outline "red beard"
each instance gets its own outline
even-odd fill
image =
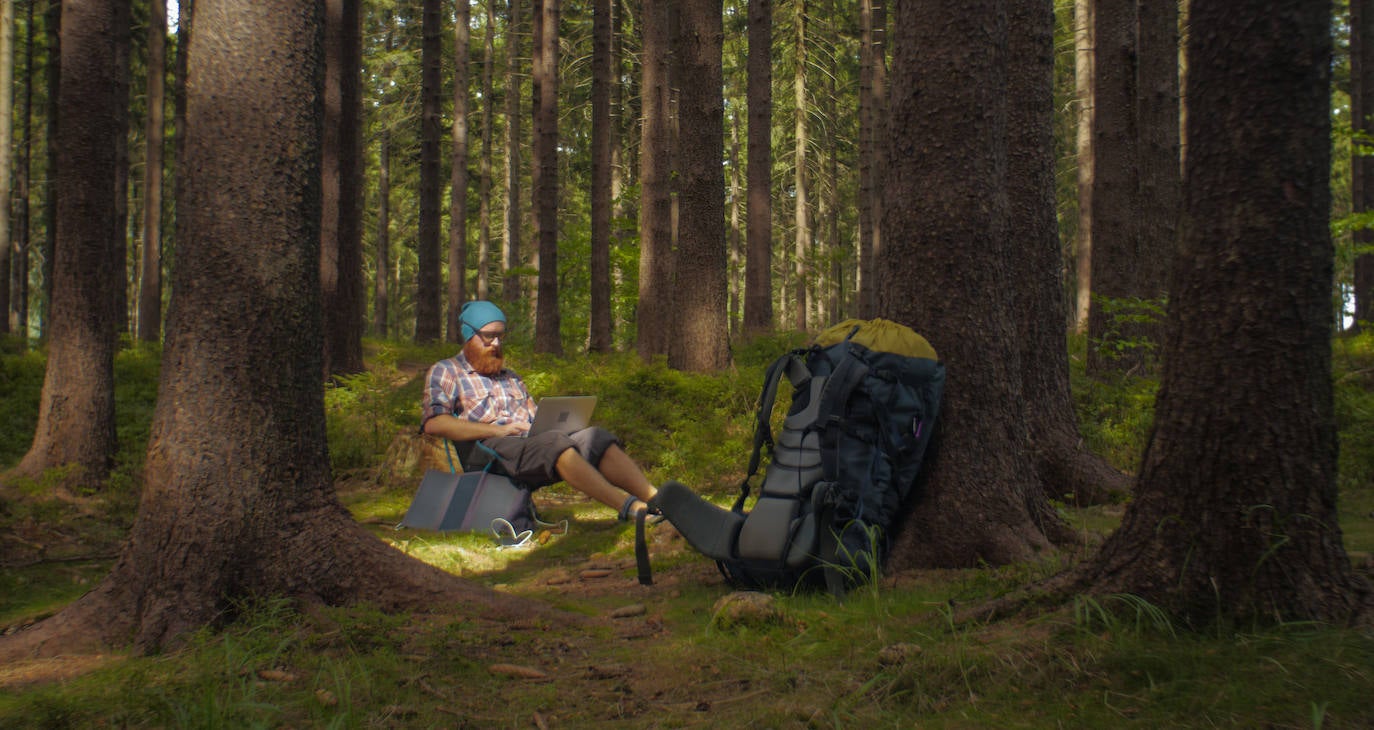
[[[483,375],[490,377],[497,375],[504,368],[504,359],[501,344],[493,347],[487,347],[480,342],[480,338],[471,338],[464,348],[464,355],[474,370]]]

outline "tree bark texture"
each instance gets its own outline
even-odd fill
[[[324,377],[361,372],[364,368],[362,342],[365,303],[362,252],[362,189],[363,163],[361,125],[362,104],[359,78],[361,59],[361,29],[360,0],[329,0],[325,1],[325,63],[324,116],[322,132],[322,215],[320,264],[324,319]]]
[[[1075,277],[1074,298],[1074,332],[1084,335],[1088,330],[1088,319],[1091,308],[1092,277],[1091,272],[1093,217],[1092,193],[1094,164],[1093,159],[1093,66],[1095,54],[1093,48],[1093,16],[1096,0],[1075,0],[1075,16],[1074,20],[1076,109],[1077,201],[1078,220],[1074,248]]]
[[[672,332],[668,353],[671,367],[696,372],[713,372],[728,366],[730,359],[727,312],[727,258],[724,211],[723,134],[722,51],[723,33],[721,0],[688,0],[679,4],[680,16],[677,50],[681,57],[682,78],[676,81],[682,97],[679,106],[679,154],[680,164],[678,244]]]
[[[941,411],[941,425],[910,515],[898,537],[892,560],[896,566],[966,567],[1021,561],[1051,547],[1051,538],[1068,537],[1049,506],[1028,453],[1020,373],[1022,366],[1008,253],[1007,5],[999,0],[930,0],[898,4],[894,22],[890,151],[884,190],[883,248],[878,261],[878,314],[923,333],[937,349],[950,374]]]
[[[0,0],[0,146],[0,171],[7,171],[0,178],[0,201],[7,201],[0,209],[0,308],[0,335],[11,332],[10,310],[11,292],[11,267],[14,260],[12,242],[11,196],[12,192],[11,177],[8,173],[12,166],[13,133],[14,47],[14,11],[13,0]]]
[[[63,8],[61,109],[56,138],[58,187],[63,193],[56,202],[56,244],[48,339],[48,361],[33,444],[16,469],[20,473],[34,476],[49,468],[75,464],[77,482],[91,486],[105,479],[116,449],[113,370],[116,319],[114,288],[123,284],[123,268],[111,269],[117,226],[115,193],[118,161],[118,139],[122,134],[126,100],[120,93],[117,35],[128,32],[127,23],[120,27],[118,1],[69,0]]]
[[[441,338],[442,317],[441,313],[442,279],[440,248],[440,202],[441,190],[440,171],[441,101],[441,0],[422,0],[420,171],[417,235],[417,282],[415,298],[415,338],[417,342],[434,342]]]
[[[137,332],[138,340],[145,342],[157,342],[161,340],[162,317],[162,225],[165,76],[166,0],[151,0],[149,7],[147,51],[147,68],[157,70],[146,74],[147,115],[145,122],[146,148],[143,181],[143,243],[140,262]]]
[[[1189,105],[1181,248],[1173,273],[1164,366],[1153,434],[1147,446],[1137,492],[1122,523],[1087,570],[1095,592],[1135,594],[1196,625],[1224,621],[1348,621],[1371,606],[1370,586],[1353,572],[1343,548],[1336,508],[1336,426],[1333,413],[1330,352],[1333,249],[1328,228],[1330,139],[1329,94],[1331,52],[1329,2],[1319,0],[1193,0],[1187,57]]]
[[[364,600],[392,611],[454,601],[496,611],[509,602],[404,555],[367,534],[337,501],[331,485],[319,375],[321,366],[319,259],[319,132],[322,67],[319,6],[292,0],[199,0],[196,53],[191,61],[186,184],[164,362],[146,463],[146,483],[135,524],[111,573],[98,587],[48,621],[0,642],[0,658],[131,643],[140,651],[157,651],[191,630],[228,617],[241,597],[276,595],[335,604]],[[81,28],[82,13],[72,13],[75,28]]]
[[[460,315],[462,306],[468,299],[467,283],[468,197],[469,176],[468,168],[469,132],[470,33],[470,0],[458,0],[455,4],[452,142],[450,171],[448,273],[446,324],[446,340],[451,343],[462,343]]]
[[[794,94],[794,144],[793,161],[794,219],[793,296],[794,302],[793,325],[799,332],[807,329],[807,292],[811,243],[811,228],[809,202],[808,147],[808,127],[806,120],[809,109],[806,92],[807,76],[807,57],[806,0],[797,0],[794,21],[794,50],[796,65],[793,82]]]
[[[672,202],[670,190],[672,141],[671,135],[669,61],[673,43],[668,16],[669,9],[665,0],[643,0],[642,5],[641,97],[642,111],[640,157],[640,248],[636,346],[638,354],[644,359],[667,354],[670,325],[667,319],[673,295]]]
[[[510,33],[506,40],[506,82],[505,86],[506,150],[505,185],[506,198],[502,294],[507,304],[516,304],[521,298],[520,276],[516,271],[521,265],[522,232],[520,203],[521,195],[521,166],[523,138],[520,104],[522,83],[519,63],[521,18],[521,0],[508,0],[508,26]]]
[[[611,182],[612,164],[611,138],[615,133],[611,123],[610,88],[614,81],[611,74],[611,0],[596,0],[593,6],[592,106],[592,181],[590,194],[591,240],[590,275],[590,318],[589,351],[606,352],[611,349],[612,341],[610,255],[612,188]]]
[[[772,30],[773,0],[750,0],[748,4],[748,26],[747,91],[748,95],[746,253],[744,297],[744,330],[748,335],[770,331],[774,325],[772,302],[772,139]]]
[[[539,261],[538,266],[534,348],[536,352],[562,354],[561,321],[558,298],[559,287],[558,274],[558,126],[559,0],[535,0],[534,62],[532,75],[533,97],[534,174],[532,179]]]
[[[1093,504],[1124,499],[1130,487],[1130,479],[1084,448],[1070,390],[1070,375],[1065,336],[1066,306],[1055,199],[1053,125],[1053,6],[1051,0],[1009,0],[1009,56],[1019,61],[1008,65],[1008,192],[1011,220],[1008,254],[1017,302],[1014,311],[1020,348],[1023,402],[1034,405],[1025,408],[1030,453],[1046,492],[1053,498]]]

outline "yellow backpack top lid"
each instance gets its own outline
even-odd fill
[[[857,326],[858,330],[850,340],[874,351],[888,352],[906,356],[938,360],[938,354],[926,339],[903,324],[880,318],[870,320],[849,319],[832,326],[818,334],[814,343],[822,347],[828,347],[843,342]]]

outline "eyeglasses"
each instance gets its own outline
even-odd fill
[[[480,337],[482,341],[485,345],[489,346],[498,340],[504,341],[507,334],[504,330],[499,332],[489,332],[478,330],[474,333]]]

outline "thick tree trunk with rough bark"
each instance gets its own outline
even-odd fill
[[[723,135],[722,49],[723,33],[721,0],[688,0],[679,4],[681,16],[676,50],[681,56],[682,77],[677,84],[681,94],[679,109],[679,144],[680,174],[678,251],[672,313],[674,323],[668,351],[670,365],[678,369],[708,373],[728,366],[730,360],[727,312],[727,259],[724,210]]]
[[[125,99],[120,93],[117,35],[128,33],[127,23],[120,27],[117,3],[94,0],[70,0],[63,6],[61,109],[53,145],[58,150],[57,186],[63,192],[57,203],[53,296],[50,312],[47,367],[33,443],[17,468],[19,474],[36,475],[49,468],[73,464],[80,469],[75,481],[91,486],[103,480],[112,462],[116,447],[113,370],[116,319],[114,288],[123,285],[123,268],[111,269],[117,225],[115,197],[119,139],[123,129]]]
[[[404,555],[366,533],[338,502],[331,486],[320,381],[319,194],[319,89],[321,55],[318,16],[312,3],[286,0],[199,0],[196,54],[192,60],[188,126],[196,132],[188,142],[184,204],[160,392],[147,456],[146,483],[136,521],[113,571],[99,586],[47,622],[0,640],[0,659],[129,644],[141,651],[157,651],[197,628],[227,618],[240,597],[275,595],[331,604],[367,601],[387,610],[464,605],[497,615],[515,603]]]
[[[1330,355],[1333,249],[1328,227],[1330,139],[1329,92],[1331,52],[1329,4],[1320,0],[1193,0],[1186,67],[1189,103],[1181,249],[1173,274],[1161,389],[1137,491],[1119,528],[1080,574],[1078,590],[1135,594],[1195,626],[1221,622],[1323,621],[1342,623],[1369,617],[1374,602],[1368,582],[1353,572],[1343,547],[1336,506],[1337,431],[1333,410]]]
[[[1009,0],[1009,52],[1018,62],[1008,65],[1008,188],[1013,242],[1007,248],[1018,304],[1014,309],[1022,362],[1021,381],[1031,456],[1045,489],[1052,498],[1093,504],[1124,499],[1131,487],[1129,478],[1083,447],[1072,400],[1065,337],[1066,313],[1055,197],[1053,127],[1053,8],[1050,0]]]
[[[1071,536],[1050,507],[1029,454],[1021,379],[1022,364],[1015,308],[1020,289],[1009,272],[1008,133],[1007,69],[1008,59],[1008,5],[1000,0],[928,0],[898,4],[894,22],[890,150],[884,200],[884,244],[879,260],[878,314],[924,334],[939,352],[949,371],[935,451],[927,460],[925,480],[892,555],[896,566],[972,567],[981,563],[1002,564],[1027,559]],[[928,18],[947,19],[934,25]]]

